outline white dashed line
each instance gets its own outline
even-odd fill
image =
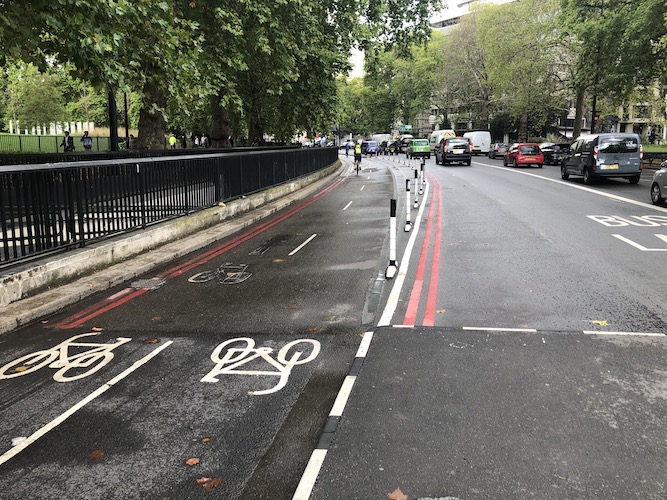
[[[295,254],[303,248],[317,236],[317,234],[314,234],[311,236],[304,242],[287,255],[292,256]]]

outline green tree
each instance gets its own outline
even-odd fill
[[[62,95],[58,83],[58,76],[50,72],[42,73],[33,64],[17,64],[9,67],[7,72],[6,103],[5,123],[12,120],[19,125],[22,130],[46,126],[51,123],[60,121],[66,117]]]

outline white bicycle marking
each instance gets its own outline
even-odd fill
[[[7,364],[0,368],[0,379],[8,379],[18,377],[38,370],[46,366],[57,370],[53,377],[56,382],[67,382],[81,379],[94,373],[110,362],[114,356],[113,350],[121,345],[131,341],[131,338],[117,337],[117,342],[107,343],[87,343],[74,341],[83,337],[101,335],[97,331],[74,336],[49,349],[38,351],[21,357]],[[80,368],[90,368],[84,372],[71,376],[66,375],[68,371]],[[69,347],[88,349],[77,353],[69,353]],[[13,369],[14,373],[7,373]]]
[[[248,391],[252,395],[264,395],[276,392],[284,387],[294,366],[310,362],[318,356],[321,346],[318,341],[311,339],[303,339],[292,341],[279,350],[276,360],[270,356],[274,349],[267,347],[255,348],[255,343],[253,339],[245,337],[231,339],[219,344],[211,355],[211,359],[217,365],[200,381],[214,383],[219,382],[218,377],[224,375],[276,376],[280,378],[276,386],[268,390],[256,391]],[[276,369],[276,371],[250,370],[239,370],[238,368],[250,362],[260,358]],[[312,351],[307,357],[301,358],[303,351],[295,351],[289,359],[287,359],[290,349],[302,343],[310,344]],[[246,345],[240,348],[228,347],[235,343],[241,343]],[[221,359],[220,355],[226,347],[227,351]]]

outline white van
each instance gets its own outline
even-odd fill
[[[434,152],[435,147],[440,144],[441,140],[445,137],[456,137],[456,132],[452,129],[444,129],[440,130],[436,130],[432,132],[429,138],[429,145],[431,152]]]
[[[473,131],[471,132],[467,132],[463,134],[463,138],[468,138],[472,143],[472,153],[476,155],[477,154],[481,154],[488,155],[490,150],[491,140],[491,135],[489,131]]]

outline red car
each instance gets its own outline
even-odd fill
[[[537,143],[514,143],[505,154],[503,160],[503,165],[506,166],[511,165],[515,168],[521,165],[535,165],[539,168],[542,168],[544,161],[544,156]]]

